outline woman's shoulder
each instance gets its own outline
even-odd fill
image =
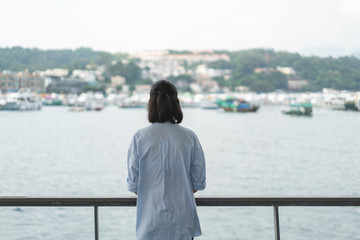
[[[182,126],[178,124],[168,123],[153,123],[136,131],[134,135],[139,138],[140,137],[148,136],[167,135],[179,135],[191,137],[196,137],[196,135],[194,131],[189,128]]]
[[[149,126],[144,127],[137,130],[134,134],[134,136],[140,136],[145,134],[150,131],[151,131],[151,126],[153,125],[149,125]]]
[[[179,125],[176,126],[178,127],[176,127],[178,131],[177,131],[176,135],[180,137],[180,135],[183,139],[187,139],[194,142],[194,141],[198,141],[198,138],[196,133],[191,129],[190,128]]]
[[[177,125],[179,129],[185,133],[186,133],[190,135],[196,136],[195,132],[189,128],[179,125]]]

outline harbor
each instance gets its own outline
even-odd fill
[[[256,113],[242,114],[226,112],[222,109],[210,110],[199,108],[183,108],[184,116],[183,126],[194,129],[202,143],[207,161],[207,191],[196,193],[195,197],[217,196],[250,197],[359,197],[358,164],[360,133],[358,112],[333,110],[329,108],[314,108],[313,117],[309,118],[288,116],[282,113],[283,105],[263,104]],[[139,128],[147,125],[146,108],[120,108],[116,105],[108,105],[101,111],[71,112],[68,106],[43,106],[40,111],[0,111],[1,134],[0,147],[2,167],[0,196],[64,197],[132,197],[126,188],[126,153],[133,133]],[[8,240],[23,239],[94,239],[94,210],[90,207],[28,207],[14,206],[0,208],[0,223],[2,235]],[[282,239],[304,239],[325,237],[332,240],[343,239],[355,239],[359,236],[358,221],[360,214],[358,207],[288,207],[279,207],[281,233]],[[274,239],[273,209],[269,207],[242,207],[202,207],[198,209],[203,231],[202,239]],[[99,239],[134,239],[135,217],[135,208],[113,207],[99,207]]]
[[[323,108],[335,110],[352,111],[360,111],[360,92],[352,91],[338,91],[324,88],[322,92],[292,92],[288,93],[282,91],[266,93],[246,92],[206,93],[179,93],[179,97],[182,107],[200,108],[210,110],[222,108],[225,112],[256,112],[261,105],[289,106],[297,109],[289,114],[302,115],[300,108]],[[41,110],[42,106],[68,106],[70,111],[89,111],[91,110],[100,111],[107,106],[117,106],[120,108],[145,108],[149,97],[148,92],[116,93],[104,94],[101,92],[84,92],[80,94],[67,94],[47,93],[37,94],[28,89],[21,89],[17,92],[4,94],[0,94],[0,110],[18,110],[22,111],[31,110]],[[309,112],[303,113],[306,115],[311,115],[312,110]]]

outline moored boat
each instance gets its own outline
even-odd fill
[[[6,100],[5,96],[0,93],[0,110],[3,110],[6,103]]]
[[[62,106],[63,104],[63,96],[62,96],[58,94],[53,93],[51,94],[50,94],[43,96],[42,100],[42,104],[46,106]]]
[[[141,102],[121,102],[123,103],[119,103],[118,106],[120,108],[145,108],[146,106],[146,104]]]
[[[26,110],[39,110],[42,108],[42,104],[40,98],[29,89],[20,89],[18,92],[7,95],[5,105],[3,106],[3,110],[28,111]]]
[[[288,115],[301,116],[312,116],[312,105],[309,101],[308,103],[293,103],[289,105],[289,110],[284,110],[281,112]]]
[[[218,101],[218,105],[227,112],[255,112],[259,109],[259,105],[256,105],[252,104],[249,102],[242,99],[230,98],[229,98],[225,100],[220,100]]]
[[[148,95],[142,94],[136,94],[129,97],[126,97],[119,100],[117,105],[118,105],[119,108],[146,108],[148,100]]]
[[[69,105],[69,109],[70,111],[81,112],[87,110],[85,111],[89,111],[92,110],[91,101],[92,98],[90,97],[93,95],[86,93],[81,93],[76,99],[74,104]]]
[[[104,104],[102,100],[96,100],[92,102],[91,105],[92,110],[99,111],[103,110],[104,106]]]
[[[200,107],[203,109],[210,110],[215,110],[220,108],[220,106],[215,102],[217,101],[203,101],[200,103]]]
[[[360,111],[360,101],[346,101],[344,104],[345,110],[348,111]]]
[[[82,112],[86,110],[85,105],[82,103],[77,103],[69,107],[70,112],[71,111],[78,112]]]

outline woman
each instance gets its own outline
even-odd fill
[[[127,180],[128,190],[138,195],[137,202],[136,235],[138,240],[188,240],[201,235],[201,231],[195,203],[194,194],[197,190],[204,190],[206,186],[205,167],[205,160],[202,148],[197,137],[194,132],[179,125],[183,118],[176,88],[173,84],[165,80],[161,80],[153,84],[150,93],[150,98],[148,104],[148,119],[151,125],[137,131],[132,140],[128,153],[128,176]]]

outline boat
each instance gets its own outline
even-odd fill
[[[118,106],[120,108],[146,108],[147,104],[146,106],[146,103],[138,102],[121,102],[123,103],[119,103]]]
[[[204,96],[201,94],[195,94],[195,95],[191,93],[187,92],[183,93],[178,96],[180,102],[180,106],[183,108],[197,108],[201,107],[201,105],[200,103]]]
[[[207,110],[213,110],[220,109],[220,107],[218,105],[214,104],[207,104],[205,105],[201,105],[201,108]]]
[[[0,93],[0,110],[3,110],[6,103],[6,100],[5,96]]]
[[[309,101],[308,103],[293,103],[289,105],[289,110],[284,110],[281,112],[288,115],[301,116],[312,116],[312,105]]]
[[[201,103],[200,101],[200,106],[202,109],[211,110],[215,110],[220,108],[220,106],[218,105],[216,101],[202,101]]]
[[[337,99],[332,99],[330,102],[330,108],[333,110],[346,110],[345,107],[345,100],[340,98],[335,98]]]
[[[359,100],[359,102],[353,101],[345,101],[344,105],[345,111],[360,111],[360,106],[359,108],[360,102]]]
[[[259,105],[256,105],[252,104],[249,102],[242,99],[232,98],[228,98],[224,100],[218,100],[217,102],[220,107],[226,112],[255,112],[259,109]]]
[[[63,104],[63,100],[61,96],[62,95],[60,95],[53,93],[45,96],[44,96],[42,101],[43,105],[48,106],[62,106]]]
[[[124,97],[126,98],[119,99],[118,104],[117,104],[119,108],[126,108],[124,109],[133,108],[147,108],[148,97],[147,93],[146,95],[142,94],[143,95],[137,94],[136,94],[129,97]]]
[[[75,105],[69,106],[69,110],[75,112],[82,112],[86,110],[85,104],[80,102],[76,102],[78,103],[73,104]]]
[[[4,107],[3,105],[3,110],[25,111],[30,110],[41,110],[42,106],[41,99],[34,93],[29,89],[21,89],[17,92],[8,94],[6,98],[6,101]]]
[[[103,110],[104,106],[105,106],[103,101],[100,99],[96,99],[92,101],[91,104],[91,109],[95,111],[99,111]]]
[[[69,105],[69,109],[70,111],[81,112],[86,110],[87,111],[93,110],[92,109],[91,104],[91,100],[88,94],[86,93],[81,93],[80,96],[77,97],[75,103]]]
[[[92,110],[99,111],[103,110],[103,109],[105,106],[105,102],[106,100],[103,94],[99,92],[98,92],[96,93],[95,93],[91,99],[91,106]]]

